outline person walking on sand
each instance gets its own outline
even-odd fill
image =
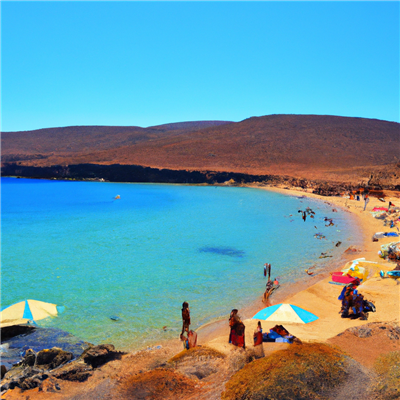
[[[182,319],[183,323],[182,327],[182,331],[180,335],[180,339],[183,340],[183,335],[185,331],[188,333],[189,333],[190,320],[190,314],[189,305],[185,300],[182,305]]]
[[[368,203],[369,201],[369,199],[368,194],[365,194],[364,199],[365,203],[364,210],[365,212]]]

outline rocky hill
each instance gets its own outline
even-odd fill
[[[304,115],[270,115],[249,118],[239,122],[211,121],[186,122],[145,128],[137,127],[118,127],[84,126],[44,129],[33,131],[2,133],[2,165],[6,166],[14,163],[19,166],[49,167],[56,165],[98,164],[102,165],[121,164],[175,170],[227,172],[254,175],[270,175],[287,176],[298,179],[321,180],[332,182],[376,183],[393,188],[400,184],[400,124],[381,120],[332,116]]]

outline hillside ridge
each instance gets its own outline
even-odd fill
[[[52,128],[33,131],[15,132],[3,132],[2,137],[2,163],[13,163],[24,166],[49,167],[54,165],[91,164],[108,165],[117,164],[176,170],[229,172],[253,175],[284,175],[299,178],[333,181],[347,180],[364,181],[379,171],[389,176],[392,185],[400,184],[398,166],[400,162],[400,123],[373,119],[320,115],[274,114],[248,118],[239,122],[219,121],[193,121],[160,125],[146,128],[136,127],[105,127],[99,126]]]

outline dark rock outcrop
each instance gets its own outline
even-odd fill
[[[11,389],[18,387],[24,390],[31,389],[37,387],[42,388],[42,383],[49,378],[56,379],[82,382],[88,379],[94,369],[112,360],[120,359],[123,353],[116,351],[113,345],[109,344],[105,344],[97,346],[92,346],[83,353],[77,360],[70,362],[73,358],[73,354],[57,348],[42,350],[36,354],[33,350],[29,349],[20,363],[13,366],[9,371],[5,372],[3,378],[3,367],[2,374],[1,391]],[[55,381],[48,385],[47,390],[60,390],[59,384]]]
[[[24,357],[21,363],[26,366],[34,366],[36,361],[36,356],[35,352],[31,349],[28,349],[26,352]]]
[[[111,361],[120,357],[122,353],[115,351],[115,347],[111,344],[103,344],[96,346],[88,348],[90,349],[85,350],[81,357],[85,363],[95,368],[99,367],[107,362]]]
[[[378,189],[399,190],[399,186],[388,185],[372,186],[365,185],[315,180],[300,179],[287,176],[269,175],[254,175],[241,173],[208,171],[197,171],[162,169],[153,168],[136,165],[125,165],[115,164],[111,165],[89,164],[61,165],[55,165],[48,167],[40,167],[19,165],[15,163],[3,163],[1,170],[2,176],[14,176],[26,178],[49,179],[82,180],[119,182],[131,182],[140,183],[144,182],[161,183],[211,184],[221,184],[234,186],[254,183],[265,186],[283,185],[305,189],[310,189],[316,194],[326,196],[334,196],[347,191],[364,187],[370,190]]]
[[[1,328],[1,343],[2,343],[13,337],[20,335],[25,334],[32,332],[36,329],[34,326],[26,325],[11,325],[13,326],[8,326]]]
[[[58,348],[54,348],[50,349],[43,350],[38,352],[36,356],[36,365],[41,367],[43,369],[47,370],[51,370],[55,368],[72,360],[73,358],[73,354],[69,352],[64,351]]]
[[[93,368],[89,365],[83,362],[74,362],[61,367],[51,374],[54,377],[58,379],[69,381],[73,381],[82,382],[86,381],[93,372]]]
[[[1,365],[1,378],[2,380],[5,375],[7,371],[7,369],[5,365]]]

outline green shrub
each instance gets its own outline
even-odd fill
[[[226,390],[222,394],[222,400],[259,400],[263,399],[267,400],[316,399],[324,398],[319,393],[336,385],[346,377],[345,357],[343,353],[337,349],[328,345],[320,343],[313,344],[293,344],[287,349],[278,351],[265,358],[254,361],[248,364],[242,369],[233,375],[226,385]]]

